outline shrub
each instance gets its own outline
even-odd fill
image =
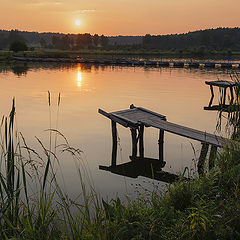
[[[10,50],[15,52],[24,51],[28,50],[28,48],[25,42],[17,40],[15,41],[10,44],[10,48],[9,48]]]

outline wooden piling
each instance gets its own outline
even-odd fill
[[[209,170],[211,170],[215,165],[215,160],[217,152],[217,147],[213,145],[211,147],[209,159]]]
[[[204,165],[208,151],[209,145],[208,143],[202,143],[202,146],[200,155],[197,166],[198,170],[199,177],[200,176],[202,176],[204,172]]]
[[[132,143],[132,156],[135,157],[137,156],[137,133],[136,128],[131,128]]]
[[[159,134],[159,138],[158,142],[159,146],[159,160],[163,162],[164,156],[164,150],[163,146],[164,142],[164,130],[160,129]]]
[[[144,125],[140,125],[139,132],[139,154],[141,158],[144,158]]]
[[[112,131],[112,164],[110,165],[115,166],[116,166],[117,152],[117,132],[116,121],[115,123],[112,119],[111,121]]]

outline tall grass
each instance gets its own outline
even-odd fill
[[[128,200],[124,205],[119,198],[107,202],[101,199],[95,191],[91,176],[82,156],[82,151],[71,146],[63,134],[56,129],[52,129],[53,123],[48,130],[54,144],[45,145],[41,139],[36,138],[43,154],[29,147],[23,135],[15,131],[15,100],[13,99],[12,109],[8,117],[2,117],[0,141],[1,152],[0,171],[0,239],[102,239],[106,240],[145,239],[155,240],[160,239],[237,239],[240,235],[240,159],[240,149],[237,143],[225,146],[217,158],[217,166],[200,178],[190,181],[183,179],[169,186],[166,193],[153,192],[150,198],[140,194],[135,201]],[[60,176],[56,169],[61,169],[59,154],[73,159],[79,178],[79,197],[75,199],[70,198],[59,181]],[[49,108],[51,105],[51,97],[49,93]],[[58,108],[60,104],[60,95],[58,96]]]
[[[61,238],[78,239],[86,229],[86,226],[92,225],[93,211],[97,217],[102,210],[97,196],[91,184],[91,177],[86,166],[82,162],[81,151],[70,146],[66,138],[57,130],[49,128],[50,142],[52,141],[52,135],[55,134],[54,145],[53,150],[51,143],[49,148],[45,147],[42,141],[38,138],[36,138],[43,151],[42,155],[28,146],[22,134],[17,133],[14,126],[15,116],[15,100],[13,99],[12,109],[8,117],[3,117],[1,125],[1,150],[0,183],[0,239],[7,239],[14,237],[28,239],[56,239]],[[58,163],[57,168],[60,168],[58,156],[56,152],[67,153],[69,158],[72,157],[75,162],[78,174],[79,174],[80,198],[72,201],[59,185],[57,178],[57,172],[54,167],[54,162]],[[57,139],[61,137],[64,143],[58,144]],[[85,186],[86,177],[91,188]],[[58,107],[60,103],[60,94],[58,100]],[[49,108],[51,106],[49,93]]]

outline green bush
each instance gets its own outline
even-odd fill
[[[28,49],[28,48],[25,42],[17,40],[15,41],[14,41],[10,44],[10,48],[8,48],[12,51],[16,52],[23,51],[27,51]]]

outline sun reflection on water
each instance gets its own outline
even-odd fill
[[[80,87],[82,86],[82,76],[81,69],[82,68],[78,67],[77,74],[77,86]]]

